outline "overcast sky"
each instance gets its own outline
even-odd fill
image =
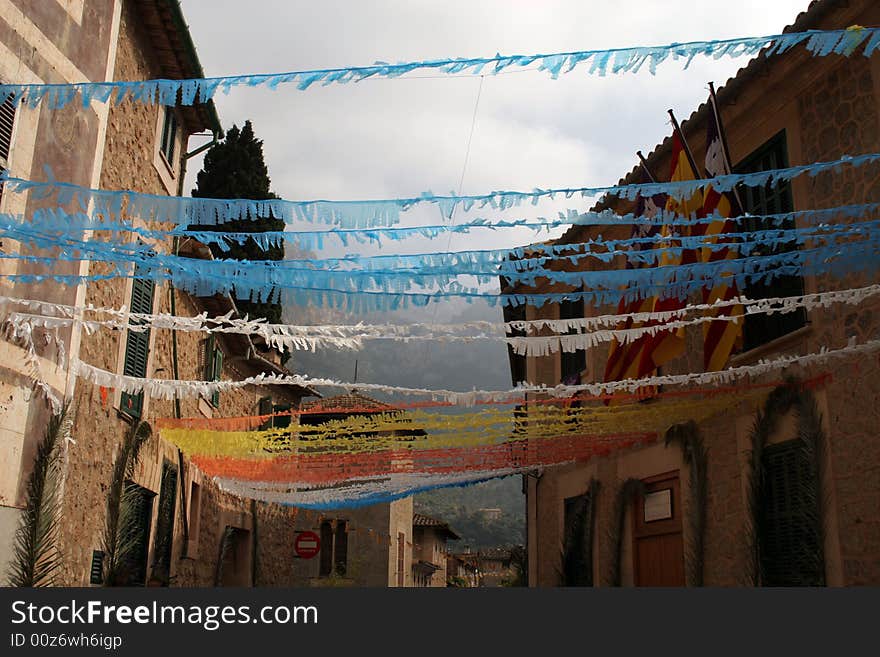
[[[261,73],[450,57],[547,53],[780,33],[808,4],[808,0],[651,0],[467,1],[376,0],[368,2],[276,0],[182,0],[182,5],[206,75]],[[276,89],[238,89],[215,99],[224,128],[250,119],[263,144],[274,192],[287,199],[412,197],[428,190],[438,193],[458,191],[481,78],[418,74],[405,78],[311,88],[303,93],[290,84]],[[720,86],[748,60],[698,60],[685,72],[680,62],[666,61],[654,77],[645,69],[637,74],[589,76],[586,65],[555,80],[536,70],[483,78],[470,152],[461,192],[474,194],[498,190],[613,184],[636,164],[635,150],[647,152],[671,132],[666,111],[671,107],[682,121],[707,97],[710,79]],[[421,251],[515,246],[536,239],[531,232],[498,231],[494,233],[390,245],[394,251]],[[449,320],[448,312],[431,313],[432,319]],[[202,166],[198,160],[191,164],[190,177]],[[436,212],[417,219],[436,221]]]
[[[777,33],[808,5],[807,0],[677,0],[461,1],[375,0],[367,2],[276,0],[183,0],[182,4],[206,75],[270,72],[446,57],[544,53]],[[458,190],[480,77],[409,79],[379,80],[298,91],[290,84],[275,91],[243,89],[215,99],[224,127],[250,119],[263,140],[274,191],[285,198],[373,198]],[[588,76],[585,66],[554,81],[539,71],[484,77],[463,192],[613,183],[636,163],[635,150],[649,151],[670,132],[666,110],[673,107],[681,121],[707,97],[707,81],[721,85],[745,60],[698,60],[685,72],[680,62],[666,62],[653,77],[644,68],[639,74]]]

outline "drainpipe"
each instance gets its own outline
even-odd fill
[[[183,541],[181,558],[186,558],[188,554],[189,531],[188,526],[188,511],[186,495],[184,460],[182,450],[178,449],[178,463],[180,474],[180,491],[183,528]],[[182,198],[185,178],[187,170],[187,163],[189,159],[203,152],[217,143],[219,135],[215,130],[212,134],[212,140],[196,149],[181,156],[177,196]],[[172,367],[174,380],[179,380],[179,372],[177,330],[172,329]],[[171,280],[169,284],[170,294],[170,311],[172,316],[176,316],[176,297],[174,284]],[[179,397],[175,396],[174,403],[175,416],[178,420],[182,417],[181,406]],[[176,235],[173,239],[173,252],[176,257],[179,253],[180,239]]]

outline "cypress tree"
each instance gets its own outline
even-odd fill
[[[250,120],[240,130],[235,124],[226,134],[225,138],[210,148],[205,155],[202,169],[197,175],[196,188],[192,190],[192,197],[229,199],[240,198],[263,200],[278,198],[270,189],[270,180],[263,154],[263,142],[255,137]],[[250,294],[247,298],[234,297],[239,310],[253,319],[263,317],[273,323],[281,323],[280,291],[274,289]],[[212,243],[210,247],[215,258],[258,260],[282,260],[284,256],[283,245],[272,246],[266,251],[251,238],[242,244],[231,243],[227,252]],[[284,230],[284,221],[270,216],[231,221],[213,226],[199,226],[197,230],[210,230],[249,233]]]

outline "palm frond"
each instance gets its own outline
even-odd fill
[[[566,500],[566,506],[573,504],[571,518],[566,509],[566,523],[562,554],[563,569],[561,575],[562,586],[593,586],[593,530],[595,522],[596,497],[598,493],[599,483],[596,479],[591,479],[586,492],[574,500]]]
[[[126,482],[132,480],[139,458],[141,449],[152,434],[150,425],[144,421],[132,425],[123,441],[113,467],[113,472],[107,496],[107,506],[103,542],[103,548],[105,555],[104,582],[105,586],[112,586],[123,580],[123,572],[136,546],[133,534],[136,523],[134,508],[136,500],[132,496],[136,493]]]
[[[613,549],[609,571],[609,585],[617,587],[621,586],[621,574],[622,544],[624,533],[624,526],[627,510],[632,501],[639,496],[645,496],[645,485],[640,479],[630,478],[621,483],[615,498],[612,529],[610,538]]]
[[[37,445],[33,469],[27,481],[25,507],[21,515],[14,539],[13,558],[9,566],[9,585],[17,587],[41,587],[55,585],[58,570],[62,562],[57,546],[60,518],[61,448],[71,433],[73,414],[68,404],[58,414],[51,417],[43,438]]]
[[[676,442],[682,451],[684,463],[690,467],[688,515],[688,547],[686,557],[686,569],[688,586],[703,586],[704,568],[704,549],[707,514],[708,494],[707,472],[708,468],[708,455],[696,423],[691,421],[683,424],[675,425],[666,432],[666,446]]]
[[[233,526],[227,525],[221,538],[219,549],[218,558],[215,571],[215,579],[214,586],[217,587],[221,586],[223,579],[225,559],[232,545],[232,541],[236,530]]]

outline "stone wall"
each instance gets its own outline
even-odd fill
[[[223,492],[185,458],[182,471],[177,473],[188,503],[183,513],[179,485],[175,493],[175,509],[170,584],[209,586],[215,583],[223,535],[228,525],[250,533],[246,551],[259,585],[291,585],[297,582],[291,567],[292,535],[297,509],[251,502]],[[88,585],[92,550],[101,550],[107,497],[114,463],[124,437],[132,425],[118,410],[119,396],[79,380],[76,391],[75,444],[68,449],[62,529],[63,583],[67,585]],[[111,107],[100,187],[156,194],[168,193],[154,162],[159,107],[127,102]],[[173,401],[146,399],[143,418],[155,428],[144,448],[133,480],[154,494],[147,582],[151,583],[155,535],[163,462],[178,468],[181,458],[176,448],[162,439],[155,427],[155,419],[175,416]],[[159,77],[159,69],[147,54],[151,52],[128,2],[122,14],[116,69],[118,79],[145,79]],[[219,408],[213,409],[204,399],[181,399],[182,416],[236,416],[256,414],[263,391],[253,386],[221,394]],[[125,336],[121,331],[106,330],[83,336],[80,357],[84,362],[115,372],[120,372]],[[204,376],[200,360],[205,335],[179,332],[178,339],[179,378],[199,380]],[[153,329],[147,377],[174,378],[171,332]],[[118,307],[129,302],[131,283],[124,278],[88,284],[85,302],[100,306]],[[191,317],[203,310],[196,299],[177,291],[175,312]],[[166,284],[156,286],[154,312],[170,313],[172,289]],[[240,366],[234,363],[229,345],[221,339],[220,345],[226,352],[223,379],[241,379]],[[200,488],[199,508],[192,509],[193,482]],[[171,243],[154,243],[156,251],[170,252]],[[184,516],[188,528],[199,527],[184,542]],[[93,263],[91,273],[104,273],[108,267]],[[243,573],[250,584],[251,571]]]
[[[814,58],[793,53],[773,63],[736,90],[721,107],[732,158],[737,163],[784,129],[790,166],[844,156],[880,152],[880,55]],[[826,460],[826,579],[830,585],[880,584],[880,371],[880,360],[873,355],[832,361],[812,368],[793,367],[751,379],[751,383],[777,381],[789,375],[808,380],[823,375],[825,379],[815,392],[827,439]],[[553,587],[559,579],[564,498],[582,493],[591,476],[600,480],[594,548],[595,582],[608,585],[607,568],[613,556],[608,534],[613,518],[613,498],[631,463],[638,463],[645,476],[680,468],[682,495],[687,497],[688,468],[666,448],[656,445],[623,451],[579,465],[549,468],[529,488],[530,582]],[[713,586],[745,585],[748,573],[746,488],[751,428],[761,402],[744,402],[699,426],[708,451],[708,512],[705,549],[705,584]],[[859,342],[880,339],[880,304],[876,300],[856,306],[842,304],[809,312],[806,328],[730,360],[734,366],[787,354],[804,354],[843,347],[851,337]],[[794,180],[792,190],[795,210],[822,208],[877,201],[880,196],[880,166],[866,166]],[[823,28],[832,29],[851,24],[871,25],[880,22],[880,8],[875,3],[859,2],[842,5],[827,16]],[[805,277],[806,293],[858,287],[879,282],[876,272]],[[697,371],[703,369],[701,328],[688,328],[685,355],[663,366],[664,374]],[[684,122],[682,127],[698,163],[705,152],[705,118]],[[530,381],[556,385],[559,371],[547,358],[528,363]],[[601,379],[608,353],[607,345],[590,352],[583,380]],[[649,160],[657,176],[665,180],[670,156],[662,150]],[[791,416],[771,439],[772,443],[796,437]],[[571,242],[588,240],[593,228],[575,228],[566,238]],[[631,536],[624,537],[624,561],[631,560]],[[589,315],[616,312],[615,308],[586,308]],[[633,566],[624,563],[624,584],[632,581],[626,571]],[[628,204],[613,206],[621,213],[631,210]]]

